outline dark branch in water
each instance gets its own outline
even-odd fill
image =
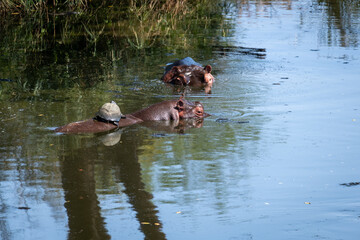
[[[351,183],[346,183],[340,184],[340,185],[348,187],[360,185],[360,182],[349,182]]]
[[[20,206],[22,207],[18,207],[18,209],[23,210],[27,210],[32,209],[30,207]]]
[[[240,124],[249,123],[249,121],[237,121],[231,120],[227,118],[218,118],[217,120],[216,118],[216,122],[221,123],[238,123]]]
[[[213,46],[213,52],[218,54],[221,55],[237,54],[246,55],[252,55],[262,59],[265,58],[266,54],[266,49],[264,48],[253,48],[247,47],[229,46],[225,46],[215,45],[217,46]]]

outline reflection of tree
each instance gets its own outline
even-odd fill
[[[318,0],[318,4],[312,1],[307,1],[299,5],[299,10],[303,16],[307,14],[314,14],[315,10],[325,14],[325,28],[320,26],[320,41],[327,45],[339,45],[343,47],[357,47],[359,44],[359,31],[360,3],[359,1],[347,0]],[[279,1],[269,0],[252,1],[246,0],[241,0],[237,10],[242,17],[251,17],[259,15],[265,15],[272,16],[273,14],[277,14],[276,8],[280,7],[291,11],[296,5],[296,1],[288,0]],[[312,18],[311,17],[310,22],[311,25]]]
[[[137,154],[137,150],[139,138],[132,138],[131,134],[123,134],[123,144],[117,144],[102,151],[91,144],[87,147],[78,149],[64,156],[62,163],[62,169],[63,185],[66,203],[65,204],[68,213],[69,229],[69,239],[108,239],[110,238],[105,227],[104,220],[101,216],[99,203],[97,199],[95,184],[94,162],[99,159],[106,159],[106,163],[111,163],[111,168],[115,170],[117,179],[122,183],[125,188],[124,193],[128,196],[129,202],[132,206],[146,239],[165,239],[165,235],[161,230],[160,220],[158,219],[156,207],[151,200],[154,197],[149,193],[145,191],[145,185],[142,181],[141,172],[141,167],[138,161]]]
[[[345,47],[357,47],[359,44],[359,40],[358,40],[360,28],[359,27],[359,22],[355,23],[354,21],[359,19],[360,13],[360,2],[351,0],[318,0],[320,6],[325,6],[325,10],[327,14],[327,27],[326,31],[323,31],[324,39],[328,45],[338,45],[340,42],[340,46]]]
[[[110,239],[110,238],[104,225],[104,219],[101,217],[99,203],[95,192],[94,165],[94,160],[97,156],[96,148],[90,148],[88,149],[82,149],[72,152],[63,159],[62,164],[62,179],[65,196],[65,206],[67,210],[68,217],[69,233],[68,239]]]
[[[260,0],[256,1],[246,0],[241,0],[239,4],[238,5],[238,12],[245,17],[258,16],[256,15],[263,14],[268,14],[273,15],[271,14],[276,13],[276,9],[274,7],[275,5],[290,10],[292,9],[292,5],[293,1],[291,0],[273,1],[275,0]]]

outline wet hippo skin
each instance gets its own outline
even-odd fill
[[[203,118],[210,115],[204,112],[203,105],[199,102],[192,102],[184,99],[183,97],[178,100],[171,100],[165,101],[152,105],[147,108],[131,114],[133,116],[143,120],[143,121],[156,120],[175,120],[193,118]]]
[[[146,121],[169,120],[175,120],[193,118],[203,118],[209,116],[209,114],[205,113],[203,106],[200,102],[193,102],[186,100],[182,97],[180,99],[174,100],[169,100],[154,104],[146,108],[131,114],[125,114],[126,118],[120,120],[117,127],[115,124],[103,122],[92,119],[85,120],[83,121],[73,122],[55,129],[56,132],[69,133],[94,133],[108,131],[115,129],[119,127],[124,127],[139,123]]]
[[[199,87],[202,86],[206,86],[211,87],[214,82],[214,78],[211,73],[212,68],[209,64],[203,67],[198,63],[194,61],[190,56],[185,58],[177,61],[171,64],[166,67],[165,72],[161,79],[163,82],[179,85],[184,85],[195,86]]]
[[[93,118],[81,121],[75,122],[73,122],[55,129],[56,132],[69,133],[95,133],[109,131],[115,129],[119,127],[124,127],[135,124],[141,122],[142,122],[142,120],[137,118],[130,115],[125,115],[126,117],[125,119],[121,119],[119,122],[119,126],[116,126],[115,124],[98,121],[94,119]]]

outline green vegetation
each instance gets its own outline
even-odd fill
[[[131,74],[133,78],[142,79],[155,78],[146,74],[148,71],[139,71],[155,64],[160,65],[166,63],[166,54],[185,53],[189,51],[198,53],[204,58],[211,58],[212,51],[209,46],[218,44],[219,36],[229,34],[229,22],[224,19],[224,9],[230,7],[221,0],[164,0],[160,1],[152,0],[116,0],[112,1],[96,0],[4,0],[0,2],[0,73],[0,79],[10,79],[14,82],[0,82],[0,98],[17,97],[22,93],[38,95],[45,89],[52,89],[89,88],[103,81],[114,81],[122,70],[113,66],[126,66],[126,70],[122,73],[121,77]],[[136,64],[127,64],[135,60]]]
[[[85,38],[88,44],[95,45],[105,37],[125,39],[126,45],[136,49],[143,49],[153,46],[158,38],[164,38],[180,27],[185,31],[189,30],[186,21],[192,19],[213,19],[221,15],[220,1],[212,0],[193,1],[189,0],[165,0],[161,1],[151,0],[132,0],[124,1],[116,0],[112,1],[98,0],[9,0],[5,0],[0,2],[1,26],[1,31],[10,32],[10,37],[17,40],[12,45],[20,44],[25,50],[40,51],[58,44],[71,44]]]

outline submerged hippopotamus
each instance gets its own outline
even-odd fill
[[[177,100],[169,100],[154,104],[144,109],[130,114],[122,115],[119,107],[118,112],[107,112],[108,109],[104,109],[105,103],[94,118],[82,121],[70,123],[55,129],[56,132],[69,133],[94,133],[107,131],[115,129],[119,127],[124,127],[146,121],[154,121],[161,120],[168,121],[173,120],[177,121],[181,119],[202,118],[209,116],[209,114],[205,113],[203,106],[200,102],[192,102],[181,97]],[[118,111],[115,107],[110,111]],[[106,112],[107,114],[100,114]]]
[[[210,90],[215,80],[212,74],[211,75],[212,68],[209,64],[203,67],[198,63],[194,61],[191,57],[187,57],[177,61],[171,64],[166,67],[165,72],[161,79],[163,81],[166,83],[169,83],[177,85],[186,85],[198,87],[205,86],[209,90]]]

